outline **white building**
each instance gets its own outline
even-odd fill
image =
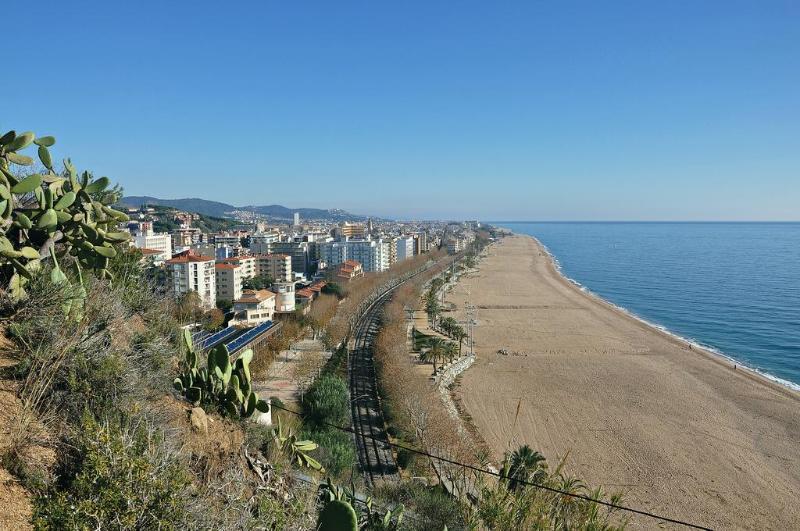
[[[171,235],[167,233],[154,233],[150,223],[141,223],[139,231],[135,233],[132,239],[132,244],[139,249],[151,249],[159,252],[159,254],[154,256],[155,263],[163,262],[172,258],[173,249]]]
[[[200,255],[190,249],[175,256],[165,262],[169,279],[169,286],[170,290],[176,298],[193,291],[199,295],[201,306],[208,309],[216,307],[216,278],[214,258]]]
[[[266,255],[252,255],[232,257],[219,260],[220,263],[233,264],[237,265],[241,267],[241,278],[244,279],[260,276],[270,277],[275,281],[291,281],[293,277],[292,272],[292,260],[291,256],[282,254],[268,254]]]
[[[230,263],[216,263],[215,268],[216,280],[217,300],[233,301],[242,297],[242,269],[238,264]]]
[[[338,265],[348,260],[354,260],[360,262],[365,272],[378,272],[387,270],[390,265],[391,248],[389,242],[381,239],[375,240],[365,239],[367,240],[355,240],[324,242],[319,244],[320,260],[325,262],[329,267]]]
[[[272,285],[272,289],[277,295],[277,300],[275,308],[277,312],[289,313],[295,311],[295,286],[293,282],[277,282]]]
[[[234,301],[233,306],[234,316],[230,323],[232,325],[240,325],[255,326],[274,319],[276,295],[272,292],[264,289],[265,290],[244,290],[241,297]]]
[[[278,234],[272,233],[257,233],[250,236],[250,249],[252,254],[272,254],[272,244],[278,241],[279,237]]]
[[[293,216],[294,226],[299,226],[300,224],[300,216],[299,212],[295,212]]]
[[[237,248],[241,247],[241,238],[240,234],[236,233],[219,233],[214,236],[214,241],[215,245],[219,247],[226,246],[233,248]]]
[[[411,236],[405,236],[399,237],[396,241],[396,259],[398,262],[413,257],[415,253],[414,252],[415,245],[414,244],[414,238]]]

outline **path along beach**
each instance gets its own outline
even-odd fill
[[[457,307],[456,317],[464,320],[466,300],[477,307],[476,363],[463,375],[456,394],[497,464],[505,451],[525,443],[544,454],[551,466],[567,455],[567,470],[591,485],[624,492],[624,504],[717,529],[800,529],[800,394],[742,368],[735,369],[733,362],[662,332],[574,285],[558,271],[552,258],[533,237],[514,235],[490,246],[476,273],[463,277],[446,299]],[[657,522],[635,518],[631,528],[654,528]]]

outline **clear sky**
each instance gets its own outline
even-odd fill
[[[800,1],[632,1],[628,2],[438,1],[328,1],[147,2],[14,1],[3,6],[0,126],[57,136],[56,155],[70,155],[78,165],[121,182],[128,193],[170,198],[196,196],[240,205],[280,203],[290,207],[338,207],[365,214],[430,218],[627,220],[724,219],[771,220],[800,219]]]

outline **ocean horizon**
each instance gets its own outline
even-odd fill
[[[653,326],[713,351],[790,388],[800,390],[800,222],[781,221],[512,221],[494,222],[490,224],[537,238],[553,256],[562,273],[572,282]]]

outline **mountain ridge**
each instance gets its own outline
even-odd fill
[[[125,196],[118,203],[132,207],[138,207],[144,204],[172,207],[181,210],[217,217],[230,217],[230,212],[236,210],[245,210],[254,212],[274,219],[291,220],[296,211],[300,214],[301,219],[345,220],[364,220],[366,216],[358,215],[339,209],[299,208],[293,209],[277,204],[257,206],[259,205],[237,206],[226,203],[197,198],[162,199],[150,196]]]

